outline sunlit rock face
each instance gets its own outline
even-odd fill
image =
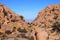
[[[19,36],[21,36],[20,38],[22,39],[22,37],[21,35],[23,35],[23,36],[26,35],[26,34],[28,30],[28,25],[26,21],[25,21],[23,16],[21,15],[19,15],[15,13],[6,6],[1,4],[0,5],[0,37],[1,35],[0,39],[2,40],[6,40],[4,39],[9,40],[6,38],[14,38],[12,40],[16,37]]]
[[[37,33],[37,39],[35,40],[60,40],[60,4],[55,4],[57,5],[51,5],[47,6],[44,10],[40,11],[37,17],[32,23],[36,28],[36,30],[35,30]]]
[[[37,16],[37,17],[33,22],[29,22],[29,23],[25,21],[24,17],[21,15],[19,15],[15,13],[6,6],[1,4],[0,5],[0,40],[60,40],[60,4],[52,5],[47,6],[44,10],[40,11],[38,15]]]

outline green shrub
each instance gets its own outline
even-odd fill
[[[23,29],[19,28],[16,30],[23,33],[27,33],[26,29],[25,28]]]
[[[13,33],[9,30],[6,30],[5,33],[9,35],[9,34]]]
[[[15,32],[16,28],[17,27],[13,27],[12,33],[13,32]]]
[[[24,17],[22,16],[19,17],[23,20]]]
[[[16,22],[16,20],[11,20],[11,22]]]
[[[51,30],[58,32],[60,32],[60,23],[55,23],[52,27],[54,28]]]

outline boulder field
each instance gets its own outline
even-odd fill
[[[0,40],[60,40],[60,13],[59,15],[60,11],[60,4],[50,5],[48,6],[44,9],[40,11],[35,19],[36,20],[34,20],[30,23],[25,21],[24,17],[21,15],[16,14],[16,13],[11,10],[6,6],[2,4],[0,4]]]

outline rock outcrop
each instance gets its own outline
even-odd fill
[[[40,12],[39,13],[37,17],[32,23],[36,28],[36,30],[34,30],[38,33],[37,34],[38,39],[36,40],[60,40],[60,4],[55,4],[57,5],[50,5]]]
[[[15,38],[17,35],[23,35],[24,37],[25,33],[27,33],[28,29],[28,25],[26,21],[25,21],[23,16],[21,15],[16,14],[7,7],[7,6],[0,4],[0,32],[1,40],[4,40],[4,38],[11,38],[9,37]],[[23,33],[24,34],[22,34],[22,33]],[[21,38],[22,40],[22,37]],[[7,40],[8,39],[6,39],[6,40]]]
[[[21,15],[19,15],[15,13],[6,6],[1,4],[0,5],[0,40],[60,40],[60,4],[52,5],[50,5],[43,10],[38,13],[40,14],[38,14],[36,19],[32,22],[31,23],[27,23],[24,19],[25,18]]]

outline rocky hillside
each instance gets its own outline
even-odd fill
[[[57,5],[51,5],[47,6],[44,10],[40,11],[37,17],[32,23],[32,27],[35,28],[37,30],[35,30],[37,33],[36,37],[37,36],[38,37],[37,40],[60,40],[60,4],[55,4]],[[36,27],[34,27],[34,26],[35,26]]]
[[[33,21],[34,22],[28,23],[25,21],[23,16],[21,15],[19,15],[15,13],[6,6],[1,4],[0,5],[0,40],[60,40],[60,13],[59,15],[60,11],[60,4],[52,5],[47,6],[44,10],[40,11],[38,15],[37,14],[37,18]]]
[[[19,35],[25,35],[20,33],[26,33],[28,30],[27,31],[28,27],[28,26],[24,19],[25,18],[21,15],[16,14],[7,7],[7,6],[0,4],[0,37],[1,35],[0,40],[9,40],[7,39],[12,37],[13,38],[14,38]],[[4,39],[4,38],[5,38],[6,39]],[[22,39],[21,38],[21,40],[22,40]]]

